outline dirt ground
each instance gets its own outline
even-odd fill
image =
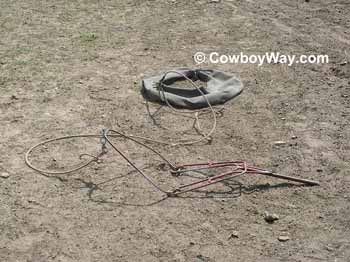
[[[0,2],[0,155],[0,236],[0,261],[20,261],[148,261],[350,261],[350,62],[350,26],[350,2],[346,0],[259,0],[187,1],[183,0],[123,1],[104,0],[54,1],[4,1]],[[177,67],[194,67],[193,54],[198,51],[209,52],[258,54],[273,51],[290,54],[328,54],[329,64],[311,64],[288,66],[281,64],[266,64],[262,66],[243,64],[203,65],[239,74],[245,86],[243,93],[226,105],[211,144],[177,147],[152,145],[172,161],[178,163],[223,160],[242,160],[283,174],[318,180],[322,186],[307,187],[277,179],[258,176],[241,177],[227,185],[219,185],[204,189],[206,193],[192,193],[180,198],[170,198],[160,201],[164,195],[156,191],[135,172],[125,176],[132,169],[112,150],[102,161],[68,175],[46,176],[29,169],[24,162],[24,155],[28,148],[43,139],[83,133],[99,133],[103,127],[114,128],[129,134],[142,135],[165,140],[173,136],[180,139],[191,123],[165,108],[159,116],[160,126],[155,126],[148,116],[140,92],[140,81],[145,77]],[[57,168],[77,162],[79,153],[88,152],[95,155],[99,148],[99,141],[95,139],[77,139],[39,149],[31,156],[34,162],[44,168]],[[171,188],[183,180],[170,176],[155,156],[131,143],[117,141],[121,149],[164,187]],[[279,220],[271,224],[264,222],[265,211],[278,214]],[[210,126],[210,116],[202,119],[204,129]],[[278,241],[279,236],[290,237],[286,242]],[[287,144],[275,145],[276,140]]]

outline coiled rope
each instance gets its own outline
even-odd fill
[[[155,182],[140,169],[115,145],[111,142],[110,137],[121,137],[132,141],[148,149],[157,155],[169,166],[172,171],[177,171],[176,167],[160,153],[144,143],[139,141],[139,140],[166,145],[176,146],[179,145],[190,145],[201,142],[205,140],[211,140],[211,136],[215,132],[217,125],[217,119],[216,115],[220,110],[216,111],[200,88],[196,84],[194,81],[181,72],[174,70],[170,70],[165,73],[158,86],[161,97],[166,104],[172,110],[179,113],[195,113],[195,118],[200,130],[198,115],[203,112],[206,112],[207,109],[203,109],[191,111],[179,110],[173,107],[169,102],[166,96],[166,93],[163,87],[163,82],[168,73],[173,73],[178,74],[188,81],[200,94],[205,100],[212,115],[213,120],[211,129],[205,134],[202,133],[202,138],[192,141],[181,141],[174,143],[154,139],[135,135],[126,135],[119,131],[102,129],[102,134],[83,134],[64,136],[43,141],[36,144],[27,151],[25,155],[25,162],[29,167],[38,172],[46,174],[57,175],[68,174],[79,170],[99,160],[103,155],[107,153],[106,142],[127,162],[157,190],[164,193],[168,193],[157,185]],[[79,159],[86,157],[90,157],[90,159],[78,164],[74,167],[67,170],[53,170],[43,169],[36,166],[30,161],[30,156],[35,149],[46,144],[62,140],[72,139],[74,138],[100,138],[102,146],[101,152],[96,156],[88,154],[83,154],[79,155]],[[212,76],[208,75],[206,76],[210,77]]]

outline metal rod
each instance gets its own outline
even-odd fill
[[[221,165],[211,165],[206,167],[202,167],[186,169],[181,169],[181,168],[176,170],[172,170],[171,173],[176,174],[196,171],[212,169],[222,167],[234,167],[236,168],[232,170],[236,170],[240,168],[239,166],[231,164],[225,164]]]
[[[243,173],[236,174],[232,176],[227,177],[215,178],[218,179],[213,181],[205,180],[207,181],[202,181],[202,184],[196,184],[196,186],[194,187],[183,190],[182,188],[175,189],[173,192],[169,192],[168,195],[171,196],[176,196],[185,193],[193,191],[204,187],[218,183],[223,181],[226,180],[232,179],[239,176],[243,175],[245,173],[241,172]],[[207,183],[204,183],[205,182]]]
[[[305,179],[289,176],[279,174],[271,172],[260,172],[256,174],[259,174],[274,177],[286,180],[295,181],[293,182],[298,182],[309,185],[315,186],[319,186],[321,184],[317,181],[309,180],[310,179]]]

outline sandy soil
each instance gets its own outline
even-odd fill
[[[350,261],[350,162],[350,102],[350,58],[350,4],[348,0],[261,0],[181,1],[113,1],[109,0],[91,1],[26,1],[0,1],[0,155],[0,174],[5,177],[0,178],[0,261],[18,261],[199,261]],[[256,176],[243,177],[231,183],[231,193],[219,194],[228,190],[227,186],[221,185],[206,189],[210,194],[190,194],[184,198],[171,198],[158,202],[164,196],[155,191],[138,175],[123,176],[131,170],[119,156],[111,152],[100,162],[72,174],[53,177],[42,175],[28,168],[24,162],[24,154],[29,147],[44,139],[71,134],[100,132],[102,127],[114,128],[130,134],[141,134],[163,139],[173,136],[180,138],[185,128],[190,128],[189,122],[165,109],[160,116],[161,127],[154,126],[148,117],[139,91],[142,78],[169,69],[183,66],[194,67],[193,55],[196,51],[230,53],[244,52],[251,54],[273,51],[294,54],[329,54],[330,64],[313,64],[288,66],[281,64],[259,66],[246,64],[214,65],[219,69],[240,74],[246,88],[238,98],[226,105],[212,143],[186,147],[154,146],[173,162],[181,163],[188,162],[243,159],[249,162],[284,174],[319,180],[320,187],[306,187],[276,179]],[[33,156],[42,167],[59,167],[76,162],[79,152],[97,153],[99,140],[81,139],[67,143],[59,143],[39,150]],[[180,182],[161,168],[159,159],[132,144],[119,141],[120,147],[161,184],[170,188]],[[263,216],[265,211],[276,213],[280,219],[272,224],[266,223]],[[210,118],[204,118],[203,128],[210,126]],[[288,236],[290,241],[280,242],[278,236]],[[274,145],[279,140],[287,141],[285,145]]]

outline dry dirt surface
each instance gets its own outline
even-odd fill
[[[145,1],[138,0],[10,1],[1,0],[0,5],[0,155],[0,261],[66,262],[77,261],[199,261],[350,261],[350,118],[350,2],[346,0],[232,0],[210,1],[161,0]],[[212,142],[189,146],[175,146],[152,145],[174,163],[225,160],[242,160],[281,173],[320,181],[321,186],[309,187],[273,178],[251,175],[176,198],[163,199],[164,195],[156,191],[112,150],[103,157],[103,161],[67,175],[50,176],[36,172],[25,165],[24,156],[29,147],[42,140],[59,136],[86,133],[98,134],[103,127],[113,128],[129,134],[140,135],[166,140],[172,137],[194,136],[190,121],[164,107],[158,117],[158,127],[148,117],[139,84],[143,78],[177,67],[196,67],[192,55],[197,51],[209,52],[258,54],[273,51],[290,54],[328,54],[329,64],[310,64],[287,66],[283,64],[229,64],[203,65],[239,74],[245,86],[243,93],[225,106]],[[34,151],[31,159],[42,168],[60,168],[79,162],[79,153],[97,154],[100,146],[98,139],[72,139],[51,144]],[[115,143],[140,167],[166,188],[172,188],[185,180],[172,177],[158,158],[132,143],[119,140]],[[270,225],[264,219],[265,211],[279,215],[279,219]],[[210,128],[210,114],[202,118],[202,129]]]

